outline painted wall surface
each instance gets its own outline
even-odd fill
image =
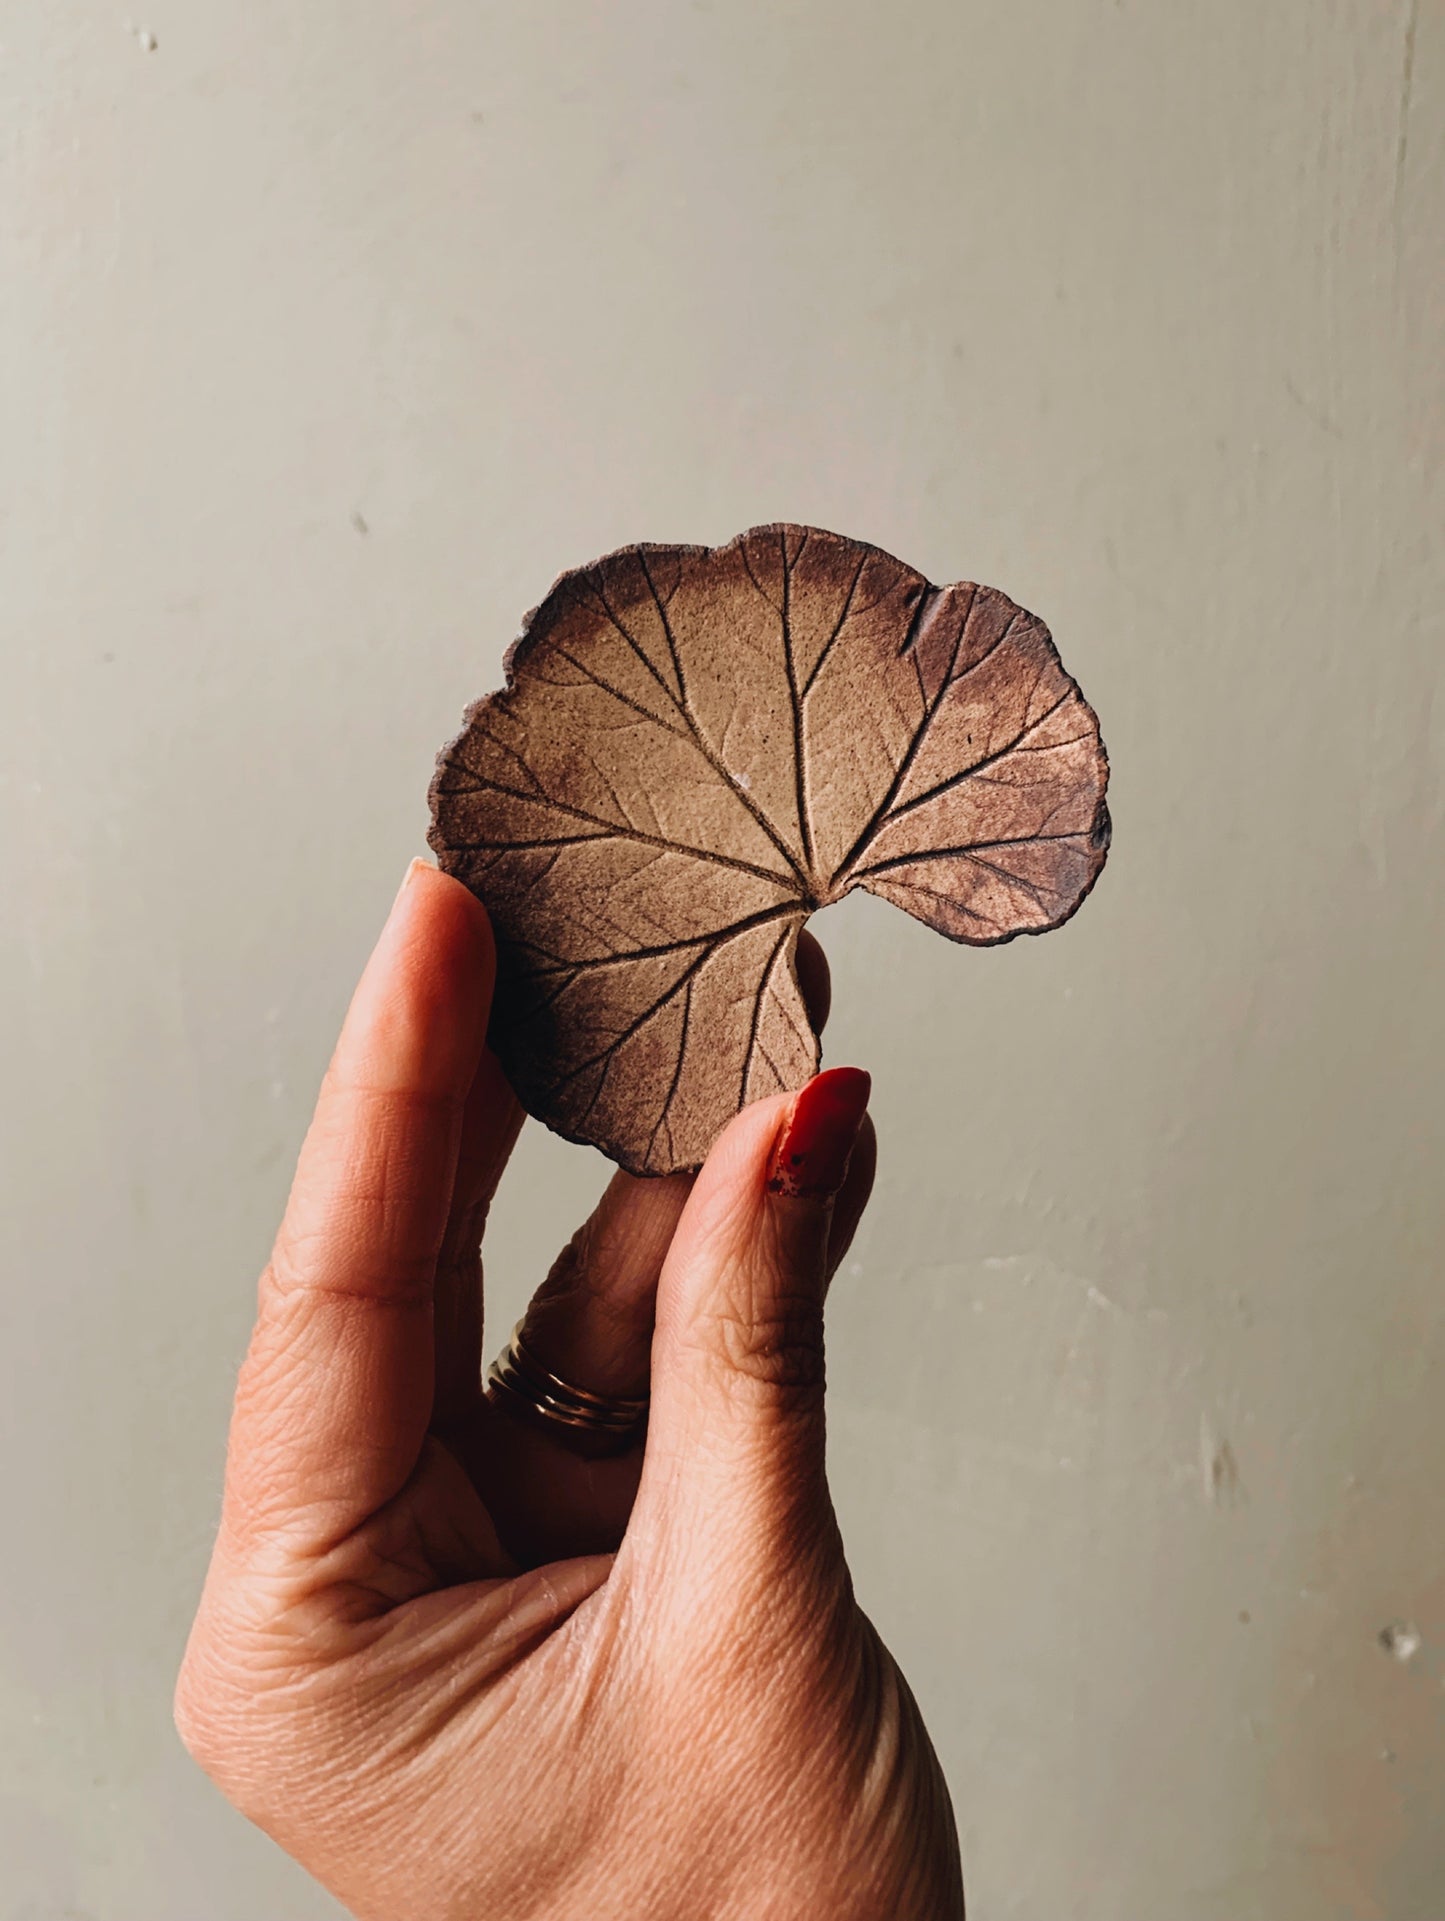
[[[871,538],[938,577],[992,581],[1044,616],[1101,715],[1114,761],[1115,852],[1097,894],[1062,933],[988,953],[956,949],[862,896],[819,923],[837,979],[828,1057],[872,1066],[883,1159],[878,1196],[831,1307],[832,1459],[858,1586],[924,1701],[957,1801],[977,1921],[1437,1921],[1445,1911],[1445,735],[1441,320],[1445,305],[1445,10],[1438,0],[644,0],[410,3],[0,0],[0,749],[3,1270],[0,1274],[0,1921],[307,1921],[335,1910],[192,1770],[169,1729],[169,1689],[212,1531],[228,1401],[264,1253],[339,1013],[408,857],[421,847],[431,758],[556,570],[630,539],[714,540],[782,515]],[[605,1178],[600,1159],[530,1130],[494,1221],[494,1329],[503,1328]]]

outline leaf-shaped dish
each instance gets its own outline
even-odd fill
[[[565,1137],[594,1144],[632,1172],[658,1174],[698,1165],[721,1127],[748,1100],[801,1086],[817,1069],[820,1048],[796,984],[796,939],[809,914],[861,885],[957,941],[986,945],[1057,926],[1076,910],[1101,869],[1108,848],[1107,761],[1096,721],[1039,620],[993,589],[965,583],[939,588],[881,550],[822,531],[782,523],[754,529],[718,549],[638,544],[561,577],[525,623],[506,660],[506,687],[469,708],[463,732],[442,752],[431,790],[433,850],[488,906],[500,950],[492,1042],[525,1107]]]

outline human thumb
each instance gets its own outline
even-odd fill
[[[659,1283],[649,1435],[635,1518],[648,1538],[660,1538],[692,1560],[697,1549],[734,1584],[753,1573],[766,1584],[809,1548],[836,1538],[825,1478],[823,1321],[832,1216],[865,1115],[871,1078],[858,1068],[838,1068],[815,1077],[798,1093],[753,1104],[735,1118],[708,1156],[677,1228]]]

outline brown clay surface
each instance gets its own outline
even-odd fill
[[[635,1173],[697,1166],[721,1127],[744,1102],[801,1084],[818,1068],[819,1048],[798,989],[793,956],[808,914],[861,885],[957,941],[984,945],[1055,927],[1079,907],[1108,851],[1107,763],[1095,716],[1062,666],[1044,624],[996,590],[963,582],[940,589],[880,550],[818,530],[785,524],[754,529],[719,549],[637,545],[560,578],[508,654],[506,688],[473,705],[462,733],[442,754],[431,790],[433,850],[489,907],[500,946],[493,1042],[527,1110],[567,1137],[592,1143]]]

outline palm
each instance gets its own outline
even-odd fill
[[[430,1434],[408,1483],[336,1551],[346,1562],[334,1571],[339,1584],[354,1591],[358,1612],[382,1611],[436,1590],[493,1576],[510,1565],[522,1570],[575,1557],[614,1551],[622,1539],[637,1491],[644,1451],[640,1443],[605,1458],[585,1459],[543,1432],[512,1421],[488,1404],[479,1388],[471,1409],[449,1422],[444,1435]]]

